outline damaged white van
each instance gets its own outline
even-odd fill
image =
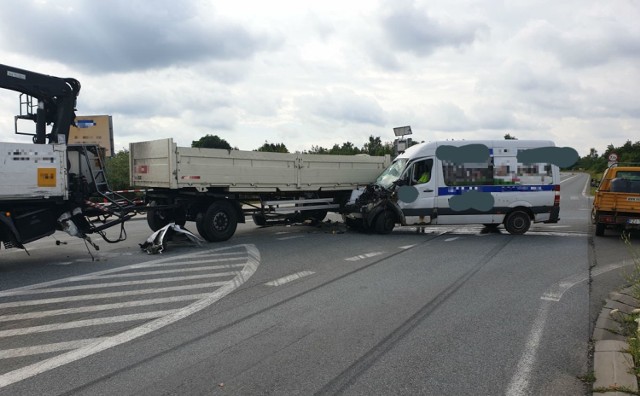
[[[502,224],[510,234],[523,234],[528,231],[532,222],[556,223],[559,219],[560,201],[559,167],[571,166],[578,158],[578,153],[572,148],[558,148],[552,141],[496,140],[492,141],[445,141],[424,143],[413,146],[397,157],[373,184],[354,192],[343,215],[348,226],[384,234],[391,232],[396,224],[409,226],[468,224],[483,224],[488,227],[497,227]]]

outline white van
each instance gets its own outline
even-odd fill
[[[445,141],[424,143],[413,146],[397,157],[372,185],[354,192],[344,214],[345,222],[351,227],[369,229],[383,234],[391,232],[396,224],[414,226],[442,224],[483,224],[488,227],[497,227],[502,223],[510,234],[523,234],[528,231],[531,222],[557,223],[559,219],[560,186],[558,164],[565,166],[571,165],[577,158],[577,152],[570,148],[557,148],[552,141],[496,140],[492,141]]]

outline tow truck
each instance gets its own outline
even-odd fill
[[[60,78],[0,64],[0,88],[19,92],[20,112],[14,118],[15,134],[32,136],[32,143],[0,142],[0,247],[26,249],[25,244],[48,236],[59,230],[83,239],[97,250],[98,246],[90,239],[89,234],[98,234],[107,242],[115,242],[127,239],[123,223],[137,214],[137,203],[111,190],[108,184],[104,164],[104,150],[97,145],[79,144],[68,144],[70,126],[74,125],[77,99],[81,88],[80,82],[73,78]],[[109,239],[103,230],[116,225],[122,225],[118,239]],[[25,121],[35,122],[35,132],[20,132]]]

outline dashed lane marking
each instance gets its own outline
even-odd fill
[[[279,286],[310,275],[312,275],[316,272],[310,271],[302,271],[268,282],[265,283],[265,285],[270,286]]]
[[[276,239],[281,241],[294,239],[299,238],[301,238],[305,236],[303,235],[293,235],[295,236],[290,236],[286,237],[276,238]]]
[[[369,252],[371,253],[367,253],[351,257],[347,258],[344,259],[347,261],[357,261],[368,258],[377,256],[385,253],[383,252]]]

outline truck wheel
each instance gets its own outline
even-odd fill
[[[314,220],[318,222],[322,222],[326,217],[328,213],[328,211],[326,210],[316,210],[310,212],[310,217]]]
[[[387,234],[391,233],[395,225],[395,217],[392,212],[387,211],[383,211],[376,217],[375,224],[375,229],[377,233],[382,234]]]
[[[160,229],[170,223],[169,217],[166,211],[156,210],[148,210],[147,213],[147,222],[149,226],[152,231],[156,231]],[[149,205],[151,207],[159,206],[156,201],[152,201]]]
[[[598,236],[604,236],[606,227],[604,223],[596,223],[595,231],[595,235]]]
[[[237,215],[235,210],[229,202],[221,200],[222,201],[217,201],[210,205],[205,214],[203,221],[202,227],[205,234],[205,239],[211,242],[216,242],[228,240],[235,232],[237,225]]]
[[[530,226],[531,220],[528,214],[522,211],[515,211],[507,216],[504,224],[506,229],[510,234],[517,235],[521,235],[525,233],[529,230]]]
[[[253,221],[256,226],[266,226],[267,223],[266,218],[263,214],[259,213],[253,213],[252,216]]]
[[[206,236],[206,232],[204,226],[204,222],[205,212],[201,211],[197,213],[195,220],[196,228],[198,232],[204,239],[208,241],[210,239]]]

